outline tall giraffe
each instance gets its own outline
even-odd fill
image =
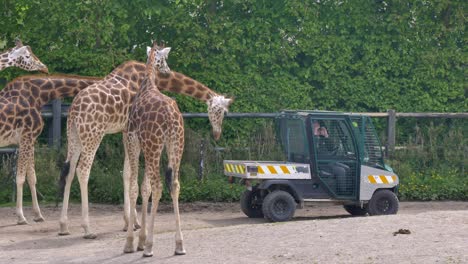
[[[61,179],[64,196],[60,221],[60,235],[69,235],[67,214],[71,184],[76,172],[80,183],[82,208],[82,226],[85,232],[84,238],[94,239],[96,235],[90,231],[88,208],[88,196],[87,185],[92,164],[96,152],[105,134],[111,134],[121,132],[127,125],[129,109],[145,75],[146,64],[134,61],[129,61],[122,64],[115,69],[100,82],[80,92],[74,99],[69,111],[69,116],[67,122],[67,131],[68,145],[67,158],[62,171]],[[159,89],[190,96],[207,103],[208,107],[208,113],[215,139],[219,139],[224,115],[233,100],[216,93],[201,83],[182,74],[175,72],[169,72],[169,67],[162,69],[156,74],[155,82]],[[128,191],[129,167],[128,157],[125,156],[123,173],[124,191],[124,230],[127,230],[130,212],[129,195]]]
[[[90,77],[84,77],[65,75],[51,75],[43,76],[32,75],[19,77],[8,83],[0,93],[0,147],[11,145],[19,145],[16,180],[17,194],[16,212],[18,219],[17,224],[28,224],[24,216],[22,207],[23,195],[23,187],[26,177],[30,188],[32,198],[33,210],[35,214],[34,221],[39,222],[44,220],[38,204],[36,190],[36,178],[34,166],[34,144],[43,127],[43,121],[40,114],[41,108],[51,100],[60,98],[73,96],[86,87],[96,82],[101,79]]]
[[[29,46],[24,46],[20,40],[16,38],[15,43],[15,47],[12,48],[0,54],[0,71],[6,68],[15,66],[23,69],[29,71],[41,71],[48,74],[48,69],[34,54]]]
[[[131,214],[129,226],[133,226],[133,222],[138,192],[138,169],[140,149],[144,152],[145,164],[145,173],[141,189],[143,203],[142,208],[142,224],[139,236],[138,250],[144,250],[144,256],[148,257],[153,255],[153,239],[154,221],[162,191],[162,184],[160,176],[160,161],[163,149],[165,146],[169,161],[165,177],[167,185],[172,197],[176,223],[176,244],[175,255],[181,255],[185,254],[180,222],[178,199],[180,187],[179,182],[179,169],[184,147],[184,125],[183,118],[175,101],[160,92],[155,84],[155,68],[160,64],[161,58],[167,56],[168,48],[160,48],[154,42],[146,66],[146,77],[143,81],[130,110],[128,125],[124,132],[124,145],[130,161],[130,210]],[[126,253],[134,252],[134,231],[129,228],[127,232],[127,239],[124,249]],[[146,223],[149,194],[152,194],[151,216],[148,228]]]

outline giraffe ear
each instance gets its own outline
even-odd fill
[[[228,98],[229,102],[228,100],[228,106],[229,106],[234,102],[234,98]]]
[[[159,50],[159,54],[167,59],[168,57],[168,55],[171,49],[172,48],[169,47],[165,48],[160,51]]]
[[[16,38],[15,41],[16,48],[17,46],[18,48],[23,46],[23,45],[22,41],[18,38]]]
[[[148,46],[147,47],[147,55],[149,58],[150,54],[152,48]]]

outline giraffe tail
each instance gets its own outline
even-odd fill
[[[171,167],[167,168],[165,175],[165,184],[168,189],[169,193],[173,192],[172,191],[173,175],[173,171]]]
[[[68,162],[65,162],[63,167],[61,173],[59,181],[59,192],[57,198],[57,202],[58,204],[58,199],[63,199],[66,182],[66,180],[70,170],[70,161],[66,161]]]

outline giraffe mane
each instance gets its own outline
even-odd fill
[[[19,76],[14,79],[11,81],[9,82],[11,83],[18,80],[23,79],[31,78],[35,79],[44,78],[69,78],[73,79],[90,80],[100,80],[104,78],[102,77],[87,76],[83,76],[72,74],[54,74],[50,75],[44,74],[38,74],[34,75],[25,75]]]

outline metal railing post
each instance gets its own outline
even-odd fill
[[[61,148],[60,147],[61,141],[61,119],[62,105],[61,100],[57,99],[52,101],[52,137],[49,141],[49,147],[53,147],[57,149]]]
[[[387,137],[386,156],[390,158],[393,154],[395,149],[396,137],[396,114],[395,110],[390,109],[386,112],[388,112],[387,123]]]

